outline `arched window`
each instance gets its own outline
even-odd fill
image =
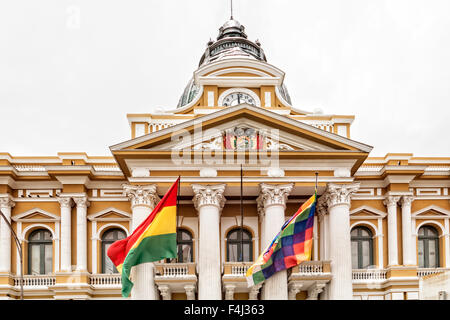
[[[38,229],[31,233],[28,239],[28,274],[34,275],[39,274],[47,274],[52,272],[53,260],[53,247],[52,236],[49,230],[42,229]]]
[[[424,226],[419,229],[418,234],[418,248],[419,268],[436,268],[440,266],[439,259],[439,237],[438,233],[436,229],[430,226]]]
[[[111,260],[107,255],[107,251],[111,244],[118,240],[126,238],[126,234],[123,230],[116,228],[110,229],[104,232],[102,236],[102,273],[118,273],[117,269]]]
[[[178,251],[177,262],[180,263],[184,263],[193,262],[193,245],[192,234],[188,231],[184,229],[178,229],[177,234],[177,253]]]
[[[226,258],[228,262],[253,261],[253,247],[252,236],[250,232],[244,229],[243,230],[239,228],[240,229],[234,229],[227,233],[227,254]],[[241,243],[241,233],[242,235],[242,246]]]
[[[368,228],[359,226],[352,229],[351,234],[351,242],[352,264],[352,269],[363,269],[367,268],[373,264],[373,237],[372,232]]]

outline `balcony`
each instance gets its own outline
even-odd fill
[[[384,269],[353,269],[352,272],[352,281],[354,284],[357,283],[379,283],[383,282],[387,280],[387,275],[386,277],[387,271]]]
[[[303,292],[307,292],[306,299],[309,300],[317,300],[319,295],[324,289],[327,283],[329,283],[332,278],[331,271],[331,265],[330,261],[306,261],[292,268],[288,278],[289,300],[295,300],[298,293]]]
[[[307,261],[293,268],[288,271],[288,277],[289,299],[295,299],[297,294],[302,291],[307,292],[308,299],[316,299],[318,295],[323,289],[327,283],[331,280],[331,271],[329,262],[321,261]],[[234,299],[236,293],[248,293],[249,300],[257,300],[259,291],[262,286],[261,284],[250,288],[248,288],[245,275],[248,269],[254,262],[224,262],[222,281],[226,300],[230,300]]]
[[[195,300],[195,293],[197,289],[196,263],[155,263],[155,283],[162,296],[163,300],[171,300],[174,293],[175,294],[185,294],[188,300]]]
[[[430,275],[442,273],[450,270],[450,268],[419,268],[417,271],[417,275],[419,278],[426,277]]]

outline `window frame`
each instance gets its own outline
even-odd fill
[[[38,229],[34,230],[29,234],[28,239],[28,249],[27,247],[28,255],[28,261],[27,265],[28,269],[27,275],[33,275],[32,271],[33,253],[32,255],[33,247],[38,246],[39,248],[39,271],[38,275],[42,275],[49,274],[53,272],[53,236],[51,232],[47,229],[43,228]],[[51,247],[51,258],[52,256],[51,270],[45,270],[45,250],[46,246]],[[42,239],[36,240],[30,240],[35,234],[39,234]],[[45,238],[44,234],[49,233],[51,239],[47,240],[43,239]]]
[[[418,251],[417,253],[419,257],[419,250],[420,246],[419,244],[422,240],[423,244],[423,259],[424,265],[420,267],[420,261],[418,258],[418,268],[438,268],[441,266],[440,251],[440,240],[439,233],[438,229],[432,226],[428,225],[424,225],[419,228],[418,233]],[[430,258],[429,253],[429,248],[428,243],[431,239],[435,241],[436,265],[437,266],[430,267],[429,262]],[[434,235],[432,236],[427,234],[427,230],[434,230]],[[419,235],[422,228],[424,231],[424,235]]]
[[[106,265],[106,256],[107,256],[105,248],[106,245],[114,243],[116,241],[126,238],[127,234],[124,230],[120,228],[114,227],[104,231],[102,234],[100,241],[101,241],[101,274],[115,274],[119,273],[115,265],[113,263],[113,272],[111,273],[106,273],[105,269]],[[114,236],[113,239],[104,239],[107,234],[112,232],[121,232],[124,234],[124,238],[121,238],[117,236]]]
[[[253,237],[251,232],[245,228],[233,228],[227,233],[226,240],[226,262],[250,262],[254,260],[253,255],[254,248],[253,247]],[[248,239],[244,239],[242,240],[243,244],[248,244],[250,252],[249,253],[249,257],[250,261],[230,261],[230,244],[238,244],[237,249],[237,255],[238,257],[242,257],[242,260],[244,260],[244,255],[241,251],[242,249],[240,245],[241,242],[240,233],[242,231],[248,235]],[[237,239],[230,239],[231,234],[235,232],[237,232]]]
[[[351,234],[356,229],[358,232],[357,236],[351,235],[351,243],[356,242],[357,244],[357,269],[366,269],[370,266],[374,264],[374,254],[373,237],[373,233],[371,229],[365,226],[359,225],[351,228]],[[368,266],[363,266],[363,242],[369,242],[369,262]],[[360,234],[362,230],[366,231],[370,236],[364,236]],[[352,262],[352,269],[353,267],[353,260]]]

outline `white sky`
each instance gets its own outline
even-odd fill
[[[130,139],[130,134],[126,113],[149,113],[158,108],[173,109],[197,65],[209,39],[217,37],[219,27],[229,18],[229,0],[161,0],[157,1],[143,0],[17,0],[0,2],[0,152],[8,152],[14,156],[27,155],[54,155],[58,152],[86,152],[90,155],[110,155],[109,146]],[[388,152],[410,152],[417,156],[450,156],[449,122],[450,118],[450,0],[296,0],[234,0],[234,17],[245,26],[250,40],[259,39],[270,63],[286,72],[285,80],[295,107],[308,110],[320,108],[327,114],[354,114],[356,118],[352,126],[352,139],[374,146],[371,156],[382,156]]]

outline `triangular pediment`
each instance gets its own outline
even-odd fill
[[[244,104],[231,107],[209,114],[142,136],[115,145],[110,147],[111,151],[132,150],[153,150],[170,151],[177,143],[183,135],[190,135],[192,148],[199,143],[208,143],[216,134],[216,139],[222,132],[240,125],[270,132],[270,137],[274,138],[275,132],[279,132],[279,142],[290,146],[293,150],[304,151],[339,151],[370,152],[372,147],[312,126],[266,109]]]
[[[12,217],[12,220],[17,222],[18,221],[24,222],[25,221],[39,222],[48,221],[60,221],[60,217],[54,214],[38,208],[35,208],[19,214]]]
[[[431,205],[411,213],[413,217],[419,218],[424,217],[422,218],[439,217],[448,218],[450,215],[450,211],[435,205]]]
[[[131,218],[131,214],[127,212],[111,207],[110,208],[104,209],[98,212],[89,215],[88,218],[91,221],[121,221],[121,220],[125,221],[129,221]]]
[[[350,211],[350,217],[354,219],[361,218],[361,219],[366,218],[372,218],[370,217],[377,218],[382,218],[386,217],[387,214],[384,212],[369,206],[365,205],[354,209]]]

